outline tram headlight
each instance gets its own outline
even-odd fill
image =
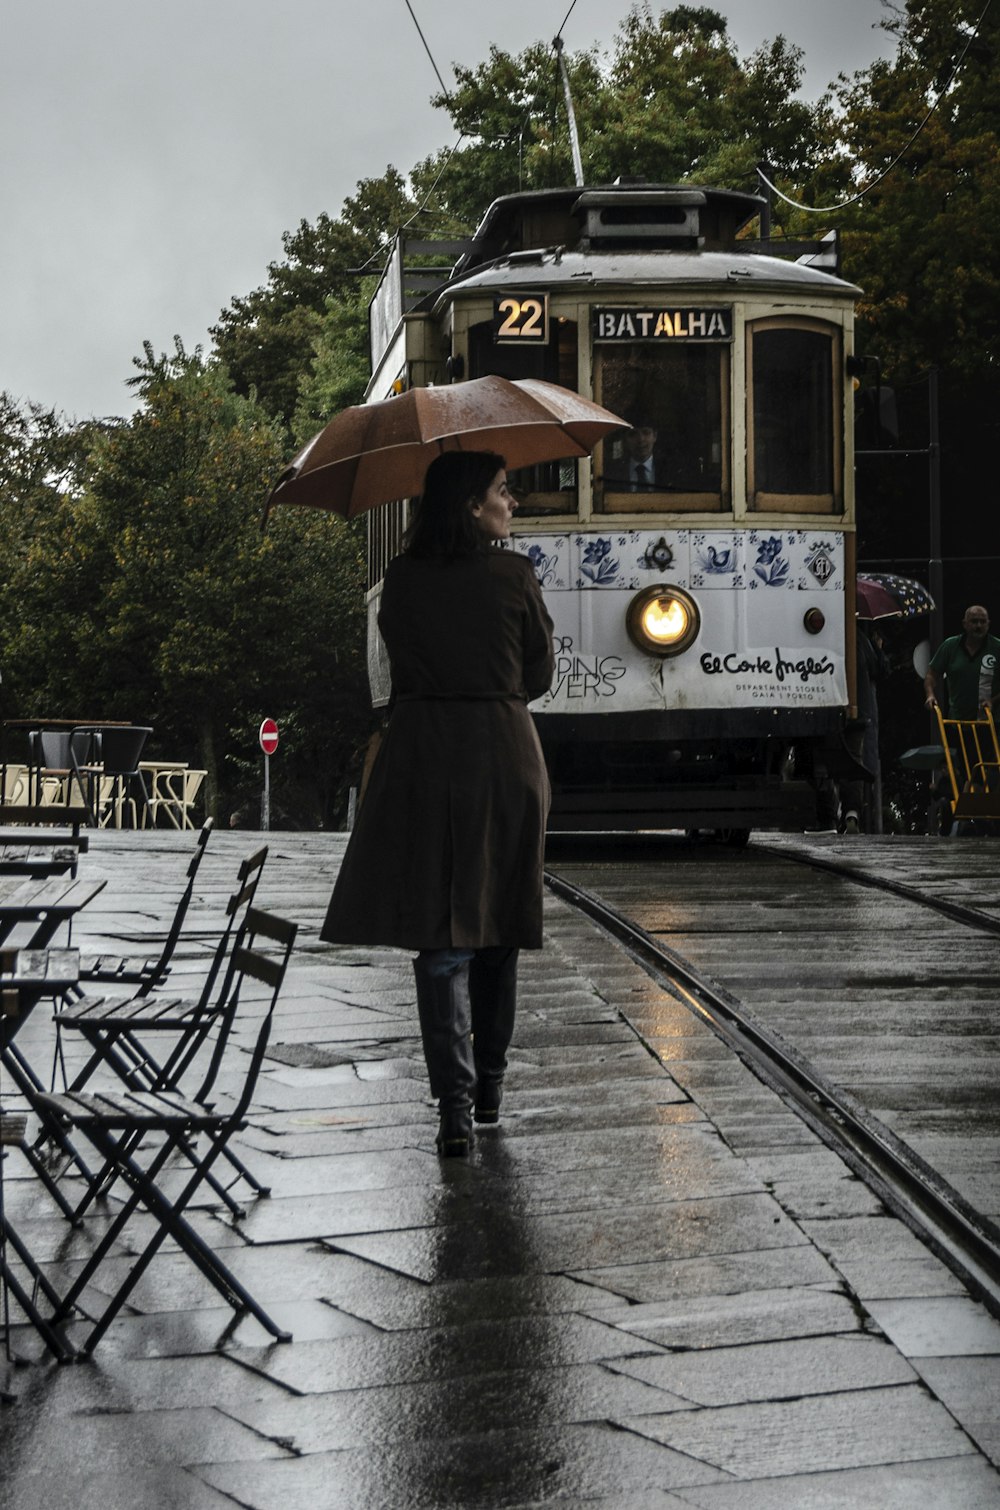
[[[700,613],[694,599],[681,588],[661,584],[644,589],[632,599],[627,612],[627,630],[632,641],[642,651],[666,657],[677,655],[687,649],[700,632]]]

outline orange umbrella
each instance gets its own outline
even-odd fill
[[[565,388],[533,378],[513,381],[493,375],[447,386],[410,389],[402,395],[342,411],[301,450],[275,484],[264,508],[264,521],[272,505],[285,502],[333,511],[348,519],[381,504],[421,493],[426,469],[435,456],[446,450],[493,451],[504,455],[510,469],[588,454],[599,440],[628,422]]]

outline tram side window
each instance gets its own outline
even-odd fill
[[[729,347],[721,344],[635,345],[599,349],[600,403],[631,422],[633,431],[606,440],[595,465],[595,497],[602,512],[626,513],[669,510],[710,511],[730,508],[729,451]]]
[[[578,388],[577,348],[578,328],[576,321],[561,318],[552,322],[550,339],[546,345],[522,347],[495,343],[493,322],[482,322],[469,329],[469,377],[474,378],[495,374],[512,379],[535,378],[555,383],[572,391]],[[578,507],[577,463],[571,459],[509,470],[510,485],[518,500],[518,518],[576,514]]]
[[[759,322],[750,328],[748,346],[748,489],[750,506],[757,510],[816,513],[842,511],[841,416],[835,374],[839,369],[839,340],[837,331],[818,322]]]

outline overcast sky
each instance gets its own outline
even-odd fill
[[[438,85],[405,0],[169,0],[53,0],[36,5],[0,0],[0,388],[78,417],[128,413],[133,401],[124,383],[145,338],[159,351],[171,349],[175,331],[193,349],[230,299],[264,283],[268,263],[281,256],[281,233],[326,211],[335,217],[360,178],[380,176],[390,162],[404,172],[423,156],[455,140],[449,119],[428,104]],[[717,0],[741,56],[780,32],[806,51],[805,97],[816,98],[840,71],[852,72],[893,51],[892,39],[878,28],[879,0]],[[485,58],[491,42],[512,53],[556,34],[571,0],[410,0],[436,63],[449,84],[451,62],[473,65]],[[563,33],[567,50],[610,44],[629,0],[577,0]]]

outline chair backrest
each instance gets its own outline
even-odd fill
[[[211,1031],[217,1029],[215,1045],[208,1070],[195,1099],[204,1101],[215,1078],[232,1025],[238,1003],[240,980],[234,962],[235,951],[244,941],[248,915],[268,852],[266,846],[240,863],[236,887],[227,902],[227,920],[213,955],[212,962],[196,1006],[189,1019],[188,1031],[175,1047],[164,1065],[163,1082],[176,1087]],[[216,993],[216,984],[224,965],[225,969],[221,985]]]
[[[93,746],[93,731],[89,729],[61,730],[43,730],[29,731],[29,760],[31,765],[53,770],[68,771],[75,761],[78,765],[86,764],[91,757]]]
[[[244,978],[250,976],[271,988],[268,1003],[258,1031],[246,1076],[240,1094],[231,1114],[233,1120],[241,1119],[251,1103],[267,1047],[275,1008],[297,932],[297,925],[260,909],[250,908],[247,913],[242,936],[232,953],[235,971],[234,998],[238,999]],[[221,1034],[215,1048],[212,1067],[206,1080],[208,1086],[213,1082],[225,1044]],[[259,939],[267,940],[274,947],[266,954],[257,947]]]
[[[183,814],[189,815],[195,800],[199,793],[201,788],[207,777],[207,771],[200,769],[188,769],[183,772],[181,805]]]
[[[137,774],[139,762],[146,743],[153,731],[151,727],[133,726],[106,726],[97,731],[97,752],[106,776],[128,776]]]
[[[28,767],[22,763],[4,762],[0,768],[0,801],[12,804],[27,800],[27,783]]]
[[[136,995],[146,996],[163,978],[177,943],[192,898],[196,878],[212,831],[214,820],[209,816],[199,832],[194,852],[187,866],[187,883],[180,898],[160,955],[148,981]]]
[[[226,904],[226,922],[215,951],[198,1003],[198,1013],[210,1011],[214,1014],[225,1010],[231,990],[234,972],[233,953],[246,925],[246,915],[253,902],[269,849],[265,846],[241,862],[238,870],[236,885]],[[218,978],[224,964],[226,968],[222,985],[214,1002],[213,995]]]

